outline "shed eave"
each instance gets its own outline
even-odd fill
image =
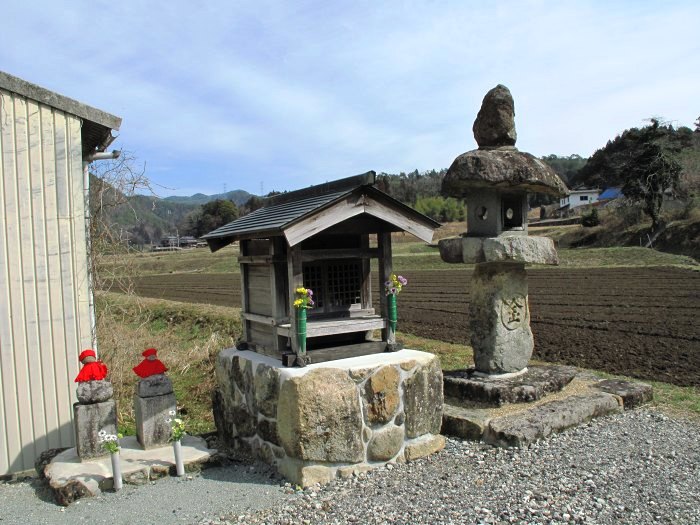
[[[70,98],[44,88],[4,72],[0,71],[0,88],[13,92],[36,101],[66,112],[113,130],[119,130],[122,120],[118,117]]]

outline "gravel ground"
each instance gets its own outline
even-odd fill
[[[699,524],[700,516],[700,426],[694,422],[673,419],[648,408],[596,420],[587,425],[554,436],[525,450],[500,449],[449,438],[446,449],[435,456],[408,464],[391,466],[361,476],[298,492],[263,465],[210,469],[191,479],[167,479],[90,499],[63,509],[50,502],[38,482],[0,484],[0,522],[5,523],[186,523],[204,525],[238,524],[461,524],[480,523],[503,524],[577,523],[602,524]]]
[[[74,525],[83,523],[98,524],[193,524],[209,517],[218,517],[232,512],[243,513],[268,508],[280,502],[286,497],[279,476],[268,467],[259,463],[253,466],[237,464],[205,470],[201,474],[180,478],[166,478],[140,486],[127,485],[119,492],[105,491],[99,497],[81,499],[67,507],[58,506],[44,483],[37,479],[10,483],[0,483],[0,524],[59,524]]]
[[[548,524],[571,523],[608,524],[700,524],[700,426],[696,423],[674,420],[653,410],[641,410],[599,419],[536,444],[528,449],[498,449],[450,438],[444,451],[430,458],[381,470],[356,478],[336,481],[325,487],[305,491],[301,497],[280,507],[242,516],[231,516],[228,521],[201,521],[207,524],[232,523],[261,524],[477,524]]]

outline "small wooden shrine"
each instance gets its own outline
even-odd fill
[[[388,322],[388,308],[382,285],[392,273],[391,233],[405,231],[429,243],[438,223],[373,187],[376,175],[371,172],[275,196],[268,199],[265,206],[203,236],[213,252],[237,241],[240,245],[242,339],[238,346],[282,360],[285,365],[321,362],[396,349],[395,338]],[[313,289],[315,306],[307,312],[307,352],[301,349],[295,333],[295,290],[301,286]],[[370,260],[377,258],[380,313],[373,308]],[[381,330],[381,341],[371,336],[375,330]]]

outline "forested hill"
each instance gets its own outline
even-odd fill
[[[584,158],[577,154],[573,154],[568,156],[558,156],[553,154],[542,157],[545,162],[550,165],[565,183],[570,187],[574,181],[576,175],[586,164],[589,158]]]
[[[178,196],[159,198],[155,196],[139,195],[125,196],[111,188],[103,195],[112,195],[111,200],[120,204],[105,207],[112,229],[127,234],[132,245],[158,244],[163,236],[180,234],[199,236],[223,220],[228,220],[247,213],[263,205],[264,200],[243,190],[237,190],[215,195],[196,194],[188,197]],[[443,198],[439,192],[446,169],[437,170],[404,172],[398,174],[378,173],[376,187],[398,200],[439,221],[446,222],[463,220],[465,212],[464,204],[455,199]],[[565,157],[550,155],[544,158],[564,180],[569,181],[573,175],[587,160],[576,155]],[[103,186],[99,179],[91,178],[91,194]],[[216,203],[230,203],[227,208]]]
[[[644,151],[652,145],[657,147],[659,154],[665,155],[679,163],[681,170],[681,185],[690,189],[697,187],[700,168],[700,118],[694,131],[687,127],[675,127],[656,119],[651,119],[651,125],[642,127],[627,129],[594,153],[587,163],[576,173],[571,184],[602,188],[625,185],[630,174],[638,164],[645,162]]]
[[[177,203],[191,205],[202,205],[215,200],[225,200],[230,201],[240,207],[246,203],[253,195],[244,190],[239,189],[219,194],[209,195],[198,193],[191,196],[172,196],[166,197],[162,200],[173,203]]]

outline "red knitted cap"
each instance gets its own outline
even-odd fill
[[[157,355],[157,350],[154,348],[147,348],[142,354],[143,357],[148,357],[153,355],[153,356]]]
[[[90,349],[85,349],[79,356],[79,361],[81,361],[82,362],[85,358],[90,357],[96,357],[96,354],[94,350]]]

